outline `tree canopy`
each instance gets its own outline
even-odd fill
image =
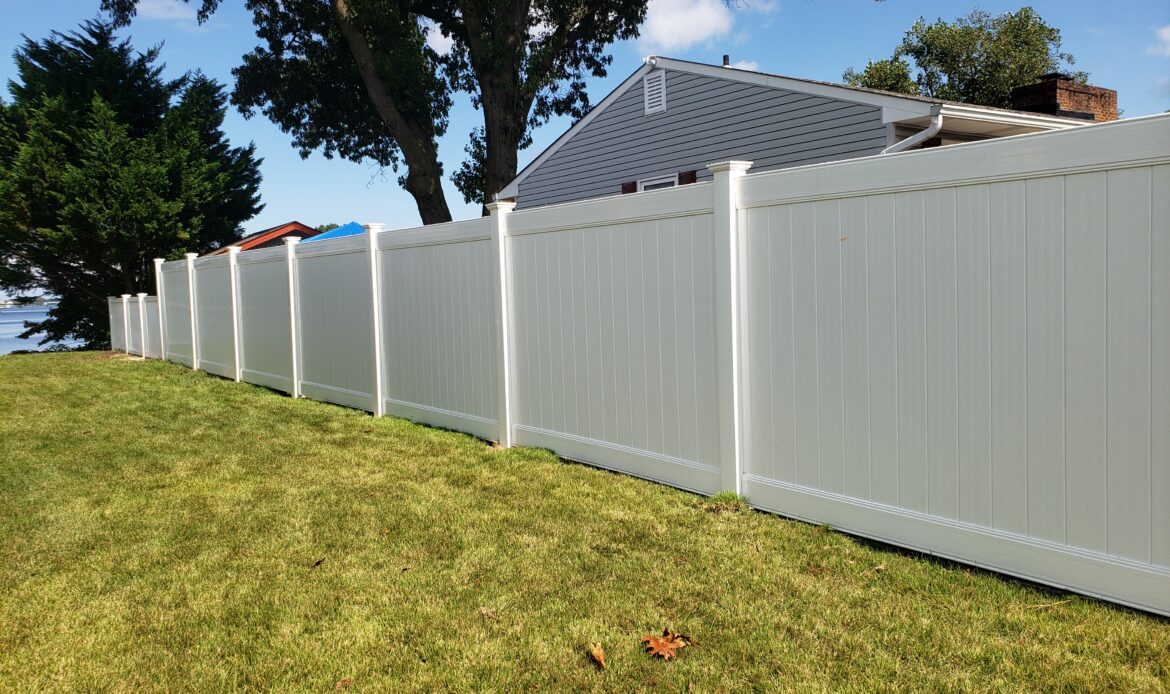
[[[44,321],[28,325],[23,337],[42,335],[42,343],[76,338],[96,347],[108,343],[107,296],[153,289],[153,257],[177,258],[186,252],[203,252],[234,241],[241,234],[241,223],[260,211],[258,162],[253,147],[231,147],[221,129],[227,99],[222,86],[196,72],[175,80],[163,80],[158,47],[136,53],[128,40],[117,40],[111,23],[91,20],[71,34],[54,33],[43,41],[26,40],[14,54],[19,79],[10,83],[11,104],[0,104],[0,287],[17,296],[48,293],[60,300]]]
[[[948,23],[940,18],[931,24],[921,17],[908,30],[890,58],[869,62],[861,72],[848,68],[842,78],[851,85],[996,107],[1010,107],[1012,88],[1035,82],[1042,75],[1057,71],[1075,62],[1072,55],[1061,50],[1060,30],[1049,25],[1029,6],[1016,11],[994,16],[979,9]],[[1086,81],[1087,73],[1070,73],[1074,80]]]
[[[584,80],[589,76],[604,77],[612,59],[605,49],[614,41],[636,36],[646,11],[647,0],[435,0],[247,0],[261,43],[234,72],[237,81],[231,101],[246,114],[261,113],[292,135],[294,145],[304,157],[314,150],[355,161],[371,161],[394,170],[406,166],[399,183],[413,196],[424,224],[447,221],[452,218],[441,185],[444,172],[438,156],[438,140],[446,131],[453,94],[463,91],[483,114],[483,124],[469,133],[466,161],[451,178],[467,202],[487,202],[515,176],[519,151],[529,144],[531,130],[555,115],[582,116],[590,106]],[[102,0],[118,22],[130,21],[140,0]],[[453,44],[443,55],[428,46],[427,37],[437,32]],[[220,0],[200,0],[199,17],[204,20],[218,7]]]

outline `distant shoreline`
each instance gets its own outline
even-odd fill
[[[22,351],[38,352],[53,351],[54,347],[72,348],[80,346],[80,342],[70,341],[40,345],[38,336],[31,339],[20,339],[16,337],[25,330],[24,321],[42,321],[54,304],[41,304],[0,307],[0,356]]]

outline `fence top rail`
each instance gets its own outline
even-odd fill
[[[714,184],[706,181],[673,188],[597,198],[520,210],[511,213],[508,218],[508,235],[519,235],[600,226],[607,226],[647,220],[712,213],[714,205]]]
[[[237,256],[237,263],[241,265],[280,260],[285,260],[285,249],[282,244],[281,246],[271,247],[241,251]]]
[[[936,148],[860,158],[747,175],[741,180],[739,202],[741,208],[791,203],[825,198],[894,192],[901,190],[986,183],[1020,178],[1170,162],[1170,113],[1041,133],[1028,134]]]
[[[490,217],[479,217],[473,219],[398,230],[380,231],[377,236],[377,246],[379,250],[389,250],[423,246],[466,242],[490,238],[492,229]]]
[[[187,260],[183,259],[181,260],[173,260],[164,262],[159,266],[164,273],[169,273],[186,272]]]
[[[359,234],[309,243],[303,242],[295,245],[295,252],[298,259],[339,254],[353,253],[365,250],[368,243],[367,234]]]
[[[230,255],[226,255],[207,256],[194,259],[194,266],[196,270],[203,269],[209,269],[229,266],[231,262]]]

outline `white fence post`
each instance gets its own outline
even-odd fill
[[[495,335],[497,351],[497,415],[499,426],[498,443],[505,448],[513,445],[513,426],[514,391],[512,382],[514,371],[512,343],[511,276],[507,224],[507,218],[515,207],[515,202],[492,202],[487,205],[491,218],[492,240],[494,261],[493,266],[492,302],[495,315]]]
[[[716,302],[719,410],[720,424],[720,477],[723,490],[741,493],[743,468],[743,411],[741,372],[741,328],[743,321],[740,313],[742,244],[738,221],[738,183],[752,164],[746,161],[727,161],[707,166],[714,176],[714,210]]]
[[[300,397],[299,342],[299,308],[296,272],[296,249],[300,239],[293,236],[284,237],[289,299],[291,371],[291,396],[295,398]]]
[[[149,294],[145,292],[141,292],[137,294],[137,310],[140,329],[140,338],[141,356],[145,359],[147,355],[147,337],[144,300]]]
[[[165,305],[164,285],[162,273],[163,271],[162,265],[166,261],[162,258],[153,258],[155,272],[156,288],[156,295],[158,299],[160,358],[166,361],[168,352],[166,336]]]
[[[196,300],[196,289],[194,265],[194,261],[198,254],[194,253],[186,253],[188,281],[189,306],[192,364],[192,368],[198,369],[199,365]]]
[[[383,357],[383,343],[381,325],[381,281],[377,250],[377,237],[379,232],[383,231],[385,225],[380,223],[369,223],[363,225],[367,234],[367,248],[370,266],[373,345],[374,361],[374,396],[375,400],[373,412],[374,417],[381,417],[384,412]]]
[[[129,302],[130,294],[123,294],[120,296],[122,304],[122,311],[124,334],[124,350],[126,354],[130,354],[130,329]]]
[[[239,246],[228,246],[229,264],[229,278],[231,298],[231,306],[233,345],[233,372],[235,381],[240,383],[242,376],[242,368],[240,354],[239,286],[238,279],[238,255],[241,250]]]

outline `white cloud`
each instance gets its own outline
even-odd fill
[[[194,21],[196,17],[196,11],[192,6],[179,0],[140,0],[137,7],[137,17],[148,20],[171,21]]]
[[[729,67],[736,69],[751,71],[759,71],[759,66],[758,62],[741,60],[731,64]]]
[[[651,52],[666,51],[679,51],[728,35],[734,23],[733,11],[721,0],[650,0],[640,42]]]
[[[1155,28],[1155,34],[1159,43],[1147,47],[1145,52],[1150,55],[1170,57],[1170,24]]]
[[[780,0],[650,0],[645,21],[638,42],[638,51],[642,53],[665,54],[682,52],[697,45],[712,44],[717,40],[733,44],[740,43],[740,35],[745,33],[742,28],[736,32],[736,23],[740,18],[754,26],[767,26],[772,18],[761,16],[776,13],[780,8]],[[748,14],[757,15],[749,18]]]

